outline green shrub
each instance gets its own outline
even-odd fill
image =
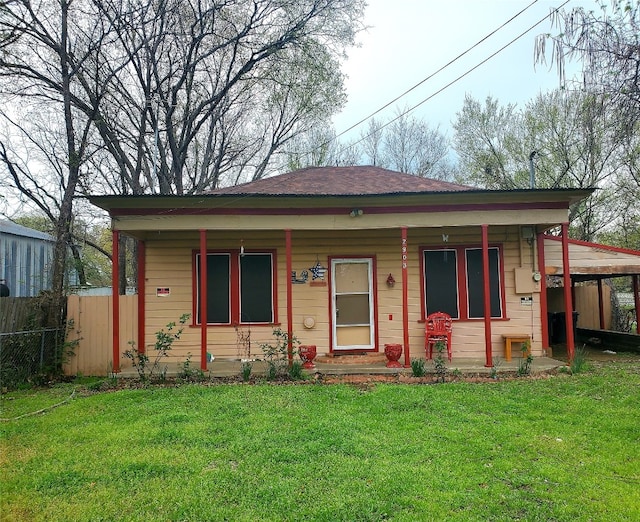
[[[426,367],[425,360],[421,358],[414,358],[411,361],[412,376],[417,377],[421,377],[425,376],[427,372]]]

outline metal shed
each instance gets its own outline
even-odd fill
[[[38,295],[42,290],[51,289],[51,271],[53,256],[54,239],[51,235],[19,225],[7,220],[0,220],[0,279],[4,279],[12,297],[29,297]]]

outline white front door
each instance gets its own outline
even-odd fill
[[[332,302],[332,343],[334,351],[357,350],[370,350],[375,348],[372,258],[341,258],[331,260]]]

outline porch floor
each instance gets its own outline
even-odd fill
[[[334,360],[330,362],[317,362],[314,369],[304,370],[308,374],[319,376],[370,375],[395,375],[412,376],[412,367],[386,368],[386,360],[362,357],[362,362],[350,360],[348,364]],[[449,373],[459,372],[463,375],[485,376],[491,374],[492,368],[485,367],[485,360],[476,358],[454,358],[451,362],[445,361]],[[239,359],[216,358],[208,364],[206,374],[211,377],[231,377],[240,375],[242,363]],[[534,357],[532,364],[532,373],[545,372],[564,366],[566,362],[546,357]],[[510,374],[516,372],[522,359],[516,356],[508,362],[501,358],[494,358],[495,371],[499,374]],[[252,376],[258,376],[266,375],[267,362],[256,360],[252,362]],[[178,374],[182,368],[180,363],[167,362],[167,375],[174,376]],[[121,368],[119,375],[123,377],[133,377],[137,375],[133,367]],[[426,369],[428,374],[434,374],[434,366],[433,361],[426,361]],[[198,361],[192,361],[191,369],[196,370],[200,367]]]

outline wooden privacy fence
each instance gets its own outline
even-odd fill
[[[64,366],[64,372],[68,375],[108,375],[113,367],[113,349],[112,296],[88,296],[70,295],[68,299],[67,316],[70,326],[67,335],[67,341],[77,341],[73,354]],[[127,342],[137,340],[137,294],[128,296],[120,296],[120,333],[121,345],[120,352],[129,348]]]
[[[45,315],[42,306],[44,301],[40,299],[31,297],[2,297],[0,300],[0,333],[14,332],[43,327]]]
[[[600,329],[598,294],[598,290],[597,285],[584,285],[582,286],[576,286],[573,291],[575,296],[574,309],[578,314],[577,323],[577,328]],[[564,312],[564,307],[563,288],[549,288],[547,292],[549,312]],[[605,329],[612,329],[612,319],[611,288],[607,285],[603,285],[603,310],[605,325]]]

